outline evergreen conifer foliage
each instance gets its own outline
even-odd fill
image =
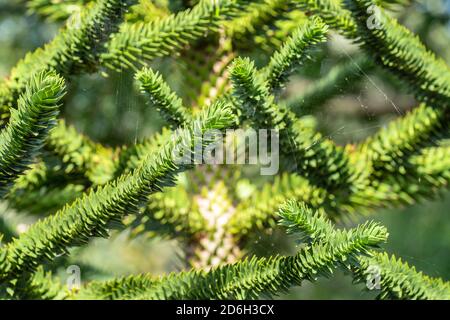
[[[334,0],[210,0],[188,1],[72,0],[57,2],[46,0],[16,1],[18,6],[45,21],[62,25],[54,39],[20,59],[0,85],[0,197],[9,209],[25,212],[36,219],[27,230],[19,233],[0,215],[0,297],[7,299],[252,299],[277,295],[320,276],[332,277],[337,268],[344,270],[354,281],[365,284],[375,266],[379,272],[378,295],[379,299],[450,299],[450,281],[428,276],[383,250],[389,231],[375,219],[346,228],[337,227],[343,221],[376,213],[377,209],[398,207],[436,198],[449,187],[450,171],[449,127],[450,67],[426,47],[416,35],[398,22],[390,9],[408,5],[408,1]],[[64,119],[65,97],[75,88],[73,79],[90,74],[101,74],[105,82],[116,75],[134,73],[133,85],[142,102],[161,113],[164,129],[127,145],[103,144],[78,131],[75,125]],[[415,96],[419,105],[360,142],[341,145],[319,131],[310,112],[320,108],[367,74],[379,68]],[[97,238],[113,238],[119,229],[130,238],[145,237],[177,239],[184,253],[185,270],[158,276],[146,272],[103,280],[81,281],[81,287],[72,288],[52,272]],[[277,130],[280,166],[276,176],[262,182],[247,177],[243,166],[200,162],[195,159],[216,147],[234,143],[208,133],[224,134],[234,128]],[[333,31],[339,33],[359,46],[359,54],[336,66],[307,89],[285,98],[291,76],[307,67],[315,57],[323,53]],[[251,252],[252,235],[276,228],[294,236],[302,244],[293,255],[259,256]],[[176,84],[162,65],[171,61],[182,81]],[[377,28],[369,28],[367,22],[374,7],[377,11]]]

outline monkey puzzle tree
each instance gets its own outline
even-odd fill
[[[336,222],[381,208],[409,205],[421,199],[433,199],[448,187],[450,175],[450,150],[447,142],[450,94],[450,68],[389,13],[391,5],[405,5],[404,1],[334,0],[313,1],[301,0],[211,0],[189,1],[71,0],[57,2],[42,0],[17,0],[17,4],[49,20],[62,22],[63,26],[53,40],[23,57],[0,84],[0,194],[11,207],[40,217],[26,231],[18,235],[5,224],[2,228],[2,245],[0,249],[0,286],[2,297],[21,299],[245,299],[281,293],[292,286],[332,274],[339,267],[351,274],[356,281],[365,283],[376,266],[379,279],[379,298],[398,299],[450,299],[450,286],[448,282],[422,274],[399,259],[380,250],[388,235],[386,228],[375,222],[366,222],[349,229],[336,228]],[[101,73],[106,78],[126,72],[133,73],[144,99],[161,113],[166,125],[161,131],[133,144],[110,146],[92,140],[58,116],[75,79],[84,74]],[[71,248],[86,245],[94,237],[109,237],[112,229],[129,230],[132,238],[141,234],[178,238],[186,254],[186,271],[156,277],[143,274],[86,282],[79,288],[69,288],[49,271],[54,262],[71,254]],[[318,131],[306,114],[338,94],[337,88],[359,80],[363,73],[355,73],[355,68],[367,70],[380,66],[407,87],[420,104],[363,141],[340,146]],[[247,178],[243,166],[217,163],[199,163],[198,156],[237,142],[232,137],[223,142],[216,133],[238,128],[276,131],[280,151],[268,150],[279,157],[280,169],[277,175],[263,182]],[[359,44],[362,52],[349,63],[341,64],[306,90],[286,100],[283,94],[291,75],[322,50],[332,30]],[[246,254],[251,234],[276,227],[284,228],[297,235],[302,245],[296,254],[265,257]],[[174,57],[182,71],[180,92],[174,91],[158,68],[168,56]],[[179,162],[187,154],[189,161]]]

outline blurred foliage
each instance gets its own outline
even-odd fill
[[[64,99],[63,118],[91,138],[110,146],[132,143],[157,131],[163,126],[162,118],[156,110],[146,106],[145,100],[134,85],[132,72],[124,71],[120,73],[83,75],[68,82],[69,93]],[[342,144],[359,141],[372,134],[391,119],[403,114],[416,104],[412,96],[400,92],[398,82],[381,70],[376,69],[363,77],[358,83],[343,84],[353,90],[344,89],[322,107],[312,111],[319,121],[315,124],[325,135]],[[431,276],[450,279],[450,193],[446,193],[440,200],[426,202],[399,210],[381,210],[375,217],[389,229],[390,235],[386,250],[397,255]],[[144,272],[159,274],[184,268],[184,254],[177,245],[177,241],[141,236],[131,239],[125,230],[114,234],[112,241],[102,239],[89,242],[89,246],[74,249],[69,261],[57,259],[52,267],[64,278],[66,265],[77,264],[81,266],[83,280],[107,279],[113,276]],[[0,79],[7,76],[11,68],[27,52],[33,50],[52,39],[62,22],[57,16],[44,17],[31,14],[21,1],[0,0]],[[417,0],[404,10],[394,13],[401,22],[413,30],[429,48],[450,63],[450,1],[432,0]],[[336,64],[348,62],[357,51],[357,47],[337,34],[333,34],[326,47],[315,55],[315,59],[294,76],[283,96],[288,99],[292,94],[306,90],[313,81],[326,75]],[[361,293],[361,286],[351,285],[351,278],[338,274],[334,277],[293,289],[281,298],[292,299],[304,298],[329,299],[348,298],[361,299],[374,298],[373,292]],[[253,235],[249,247],[250,253],[265,255],[282,252],[292,253],[295,249],[291,238],[278,230],[270,230],[269,237],[267,232]],[[151,62],[163,75],[166,81],[182,96],[183,75],[176,60],[172,58],[161,58]],[[18,233],[37,218],[21,212],[16,212],[2,205],[0,209],[0,233],[5,224],[13,226]],[[265,64],[266,56],[256,51],[247,53],[261,65]],[[172,9],[183,8],[182,0]],[[350,221],[351,226],[358,221]]]

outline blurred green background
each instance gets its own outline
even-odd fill
[[[119,74],[112,73],[106,78],[100,74],[88,75],[72,78],[69,87],[69,93],[65,99],[62,116],[81,131],[95,140],[111,146],[132,143],[159,130],[164,123],[154,108],[149,108],[136,90],[132,73],[124,72]],[[377,69],[356,83],[351,84],[351,93],[347,89],[320,109],[310,111],[317,117],[319,129],[338,143],[356,142],[375,132],[389,121],[417,105],[412,96],[405,94],[406,90],[390,76]],[[389,242],[385,247],[388,252],[393,253],[430,275],[450,280],[450,193],[444,193],[440,199],[401,209],[378,211],[372,218],[383,223],[390,232]],[[75,263],[81,266],[83,280],[107,278],[117,275],[141,272],[160,273],[179,270],[183,265],[183,253],[175,240],[141,237],[129,239],[127,231],[114,233],[111,239],[94,240],[87,247],[73,249],[73,254],[67,263]],[[20,1],[0,0],[0,78],[7,77],[12,66],[29,51],[33,50],[51,39],[58,30],[59,23],[44,21],[41,17],[27,14]],[[407,9],[394,13],[406,25],[418,34],[430,49],[450,64],[450,1],[431,0],[427,1],[414,1]],[[357,51],[356,47],[338,35],[332,34],[331,39],[314,60],[294,76],[285,94],[286,99],[304,89],[316,79],[326,75],[330,68]],[[294,288],[280,298],[293,299],[341,299],[345,298],[364,299],[373,298],[375,294],[351,283],[351,278],[338,271],[332,279],[321,279],[315,284],[305,283],[301,288]],[[270,237],[263,235],[255,235],[250,247],[250,252],[261,254],[295,251],[295,239],[278,230]],[[182,91],[180,72],[175,59],[167,58],[153,62],[153,66],[164,74],[167,81],[176,89]],[[15,212],[0,202],[0,217],[20,230],[37,218],[24,212]],[[64,269],[59,269],[62,280],[67,276]],[[251,55],[258,58],[258,52]]]

